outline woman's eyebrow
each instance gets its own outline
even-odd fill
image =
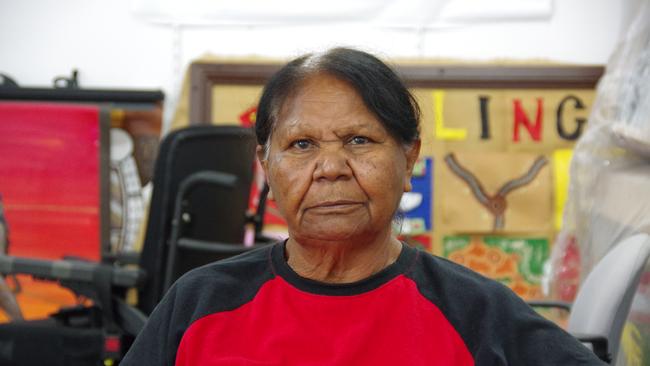
[[[328,132],[328,128],[324,126],[314,125],[305,126],[299,118],[285,121],[286,125],[281,133],[282,137],[287,138],[294,137],[298,135],[302,135],[317,139],[325,133]],[[349,137],[350,135],[368,133],[376,130],[378,128],[370,123],[363,121],[356,121],[335,129],[330,130],[333,134],[339,138]]]
[[[373,130],[372,126],[366,123],[358,123],[360,124],[349,125],[351,126],[346,126],[336,131],[334,131],[334,134],[339,137],[343,137],[348,136],[352,134],[356,134],[363,133],[370,131],[374,131]]]

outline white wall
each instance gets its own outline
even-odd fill
[[[168,109],[173,108],[184,69],[189,61],[206,52],[229,56],[258,55],[276,57],[287,57],[335,45],[357,46],[377,53],[385,57],[436,57],[474,60],[511,59],[520,60],[539,59],[582,64],[605,64],[632,12],[631,7],[637,0],[555,0],[553,15],[550,19],[515,22],[485,23],[468,26],[419,32],[412,30],[383,29],[366,25],[292,26],[235,26],[170,28],[166,26],[150,24],[132,14],[130,0],[0,0],[0,72],[9,74],[20,84],[26,86],[49,86],[55,76],[68,75],[73,67],[79,68],[82,88],[162,88],[168,96]]]

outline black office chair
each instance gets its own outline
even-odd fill
[[[255,140],[251,129],[232,126],[195,126],[171,132],[162,142],[154,173],[154,186],[145,242],[140,264],[147,272],[165,274],[148,280],[139,295],[140,308],[149,313],[174,281],[190,269],[256,248],[269,241],[259,236],[264,205],[260,204],[256,215],[246,215],[253,176],[255,149]],[[256,228],[256,242],[263,242],[249,247],[242,245],[247,223]],[[264,202],[265,196],[259,201]]]
[[[256,215],[247,215],[248,200],[252,182],[255,144],[252,131],[246,128],[225,126],[197,126],[171,132],[162,142],[154,173],[154,186],[145,243],[136,268],[125,264],[134,263],[132,254],[118,255],[109,263],[94,263],[71,260],[52,261],[0,256],[0,274],[22,273],[59,282],[79,294],[94,300],[95,306],[64,309],[46,320],[35,322],[13,323],[0,326],[0,365],[9,362],[14,365],[49,365],[98,364],[107,360],[118,361],[146,322],[147,317],[173,281],[192,268],[266,245],[268,240],[249,246],[242,245],[246,224],[254,225],[256,234],[260,232],[263,213],[264,191]],[[58,347],[63,356],[54,358],[51,352],[33,352],[33,339],[42,339],[40,347]],[[135,308],[125,303],[125,291],[130,288],[138,288],[138,303]],[[11,351],[4,355],[2,344],[12,344]]]

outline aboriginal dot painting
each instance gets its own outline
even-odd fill
[[[544,263],[548,259],[550,250],[548,240],[544,238],[512,238],[493,236],[446,236],[443,240],[443,256],[457,263],[465,266],[486,276],[500,281],[519,295],[525,298],[541,298],[541,281]]]

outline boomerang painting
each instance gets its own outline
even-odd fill
[[[550,168],[548,159],[543,155],[520,153],[456,153],[447,153],[444,159],[446,165],[442,177],[444,188],[446,192],[442,215],[446,229],[461,232],[526,232],[552,229],[552,201]]]

